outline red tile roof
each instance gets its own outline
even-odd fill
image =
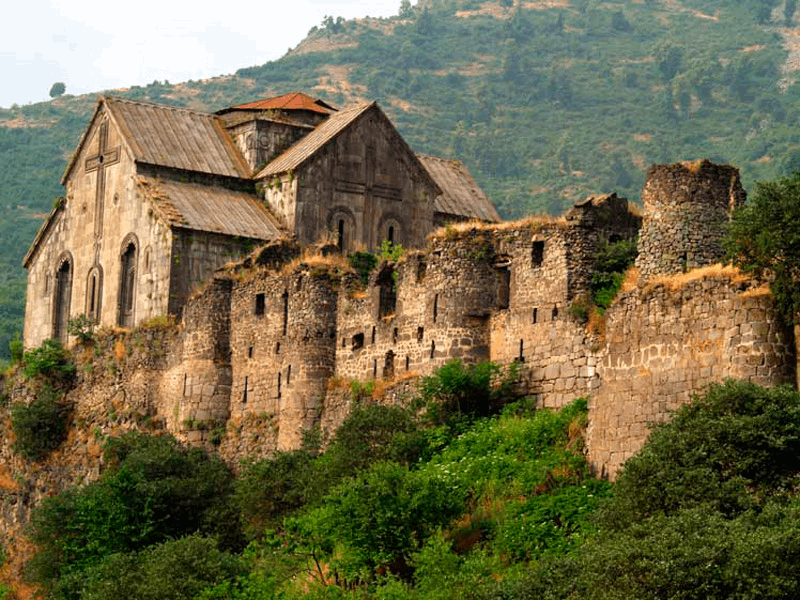
[[[294,92],[284,95],[235,106],[224,109],[225,111],[236,110],[306,110],[319,113],[325,115],[329,115],[335,112],[335,109],[321,100],[313,98],[300,92]]]

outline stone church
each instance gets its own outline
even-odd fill
[[[62,178],[65,192],[43,224],[23,261],[28,273],[24,336],[26,347],[36,346],[49,337],[66,340],[68,320],[83,313],[99,326],[127,328],[163,314],[179,315],[192,291],[217,268],[259,243],[289,236],[304,244],[330,239],[344,252],[360,249],[376,250],[385,239],[409,247],[424,247],[429,231],[446,222],[470,220],[500,221],[497,211],[460,162],[414,153],[374,100],[339,109],[299,92],[223,109],[213,114],[110,97],[101,98]]]

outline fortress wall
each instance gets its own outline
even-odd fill
[[[231,299],[232,281],[222,278],[213,279],[201,293],[185,306],[181,333],[181,351],[175,354],[180,358],[165,371],[160,379],[160,396],[164,405],[158,412],[163,415],[168,428],[180,439],[194,443],[208,442],[214,428],[220,427],[230,416],[231,369],[230,360]]]
[[[235,283],[232,296],[231,363],[234,376],[231,391],[231,419],[241,443],[255,436],[254,455],[264,456],[278,449],[299,447],[302,437],[302,430],[311,428],[318,422],[328,379],[333,375],[336,314],[336,290],[340,282],[325,270],[301,266],[291,272],[260,271],[252,279]]]
[[[690,269],[715,263],[724,257],[721,241],[730,210],[743,203],[746,195],[741,185],[738,169],[727,165],[719,165],[703,160],[665,165],[654,165],[650,167],[642,194],[645,215],[639,239],[639,256],[636,264],[643,278],[684,272]]]
[[[598,473],[614,478],[624,462],[641,448],[646,439],[650,424],[666,421],[671,413],[713,383],[728,378],[745,379],[761,385],[772,385],[792,380],[793,352],[789,336],[776,319],[772,299],[765,287],[752,289],[752,284],[739,275],[712,268],[695,272],[691,280],[674,278],[648,284],[621,297],[607,312],[606,345],[597,370],[600,380],[599,390],[590,400],[588,440],[589,460]]]

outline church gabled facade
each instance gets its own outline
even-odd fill
[[[343,251],[378,248],[385,239],[411,247],[422,247],[434,226],[450,221],[473,219],[499,221],[497,212],[460,162],[414,154],[375,102],[363,103],[339,110],[303,94],[297,93],[228,108],[213,114],[107,97],[101,99],[61,181],[66,191],[42,226],[24,260],[28,278],[24,341],[28,348],[50,337],[66,340],[69,318],[84,314],[99,326],[128,327],[164,314],[178,315],[194,288],[218,268],[257,243],[290,236],[306,244],[325,238],[336,241]]]

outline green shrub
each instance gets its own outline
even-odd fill
[[[602,245],[595,256],[595,263],[591,281],[592,299],[597,306],[606,308],[610,306],[619,290],[624,279],[624,273],[634,262],[638,254],[637,241],[633,240],[621,240],[614,242],[607,242]]]
[[[167,541],[136,553],[109,555],[89,572],[85,586],[80,595],[81,600],[192,600],[205,589],[227,579],[231,579],[242,573],[242,567],[236,557],[219,550],[213,539],[193,535],[179,539]]]
[[[94,339],[94,330],[95,322],[91,319],[82,313],[75,317],[68,319],[68,323],[67,330],[69,334],[78,338],[82,344],[90,342]]]
[[[513,389],[518,377],[518,365],[514,363],[505,367],[490,362],[486,362],[465,366],[461,360],[455,359],[439,368],[432,376],[422,378],[420,386],[421,399],[426,404],[428,418],[432,423],[454,425],[466,418],[485,417],[498,412],[503,406],[511,401]]]
[[[76,367],[59,340],[47,339],[38,347],[24,352],[22,362],[22,373],[28,379],[41,378],[48,382],[53,387],[63,387],[71,381],[76,372]]]
[[[66,439],[68,418],[71,409],[61,400],[61,395],[50,389],[42,389],[30,404],[18,403],[13,404],[11,408],[11,418],[12,426],[16,439],[14,446],[14,450],[29,460],[36,461],[41,460],[58,447]]]
[[[787,387],[765,389],[750,383],[728,380],[724,384],[711,386],[707,394],[679,410],[669,422],[654,428],[646,445],[639,454],[628,460],[616,483],[614,500],[602,511],[604,526],[623,529],[633,523],[655,515],[672,515],[681,509],[709,503],[725,515],[735,515],[753,507],[761,495],[793,486],[794,479],[800,471],[800,395]]]
[[[377,257],[373,254],[368,252],[354,252],[348,256],[349,263],[358,273],[364,286],[368,284],[370,275],[377,265],[379,261]]]
[[[46,499],[36,506],[31,515],[31,534],[39,549],[30,566],[31,579],[49,589],[83,587],[90,569],[112,554],[136,552],[148,546],[197,532],[215,537],[223,548],[238,549],[242,543],[239,521],[230,501],[233,490],[231,473],[221,460],[197,449],[187,450],[171,438],[128,434],[122,437],[109,439],[105,449],[106,470],[97,481]]]

